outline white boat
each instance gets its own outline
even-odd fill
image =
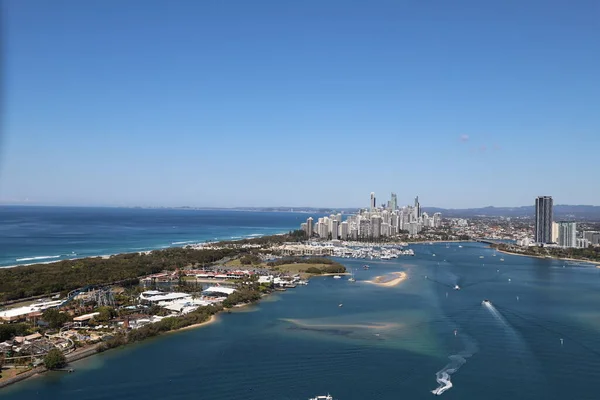
[[[463,246],[461,245],[457,246],[460,248],[463,248]]]
[[[351,277],[347,280],[350,282],[354,282],[357,280],[354,278],[354,274],[352,270],[351,275]]]
[[[333,278],[336,279],[341,279],[341,276],[337,275],[334,275]]]
[[[318,396],[317,396],[313,398],[308,399],[310,400],[334,400],[332,396],[328,394],[325,396],[326,395]]]
[[[460,289],[459,285],[455,285],[454,288],[454,290],[460,290]]]

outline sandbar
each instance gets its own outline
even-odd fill
[[[293,324],[297,326],[305,328],[320,329],[375,329],[379,330],[384,329],[389,329],[399,327],[399,324],[395,323],[355,324],[314,324],[305,322],[301,320],[295,319],[282,319],[282,320]]]
[[[391,275],[395,275],[397,277],[391,279],[385,276],[386,275],[376,277],[372,280],[367,280],[363,282],[365,282],[379,286],[384,287],[391,287],[396,286],[402,282],[407,279],[407,272],[392,272]]]

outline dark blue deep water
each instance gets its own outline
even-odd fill
[[[452,243],[447,247],[443,244],[411,246],[417,255],[387,262],[369,262],[371,269],[365,272],[361,267],[364,262],[341,260],[350,268],[356,268],[356,283],[326,277],[314,278],[309,285],[273,295],[255,306],[219,316],[215,324],[197,329],[171,334],[134,346],[112,351],[74,363],[74,374],[53,373],[24,382],[4,390],[0,396],[7,400],[52,399],[107,399],[306,400],[314,395],[330,392],[336,400],[395,399],[435,399],[431,391],[439,387],[436,375],[450,374],[453,387],[443,393],[441,398],[467,400],[492,399],[599,399],[597,380],[600,376],[600,270],[588,265],[497,254],[484,245],[472,243]],[[378,287],[363,281],[396,271],[407,271],[409,279],[395,287]],[[484,299],[490,299],[490,305],[481,304]],[[457,283],[462,289],[452,290]]]
[[[253,212],[210,210],[109,208],[0,206],[0,267],[5,266],[55,261],[64,259],[157,249],[207,241],[237,239],[279,233],[299,228],[301,222],[305,221],[308,215],[300,213]]]

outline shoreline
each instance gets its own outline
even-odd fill
[[[50,371],[48,370],[42,365],[31,369],[5,381],[0,380],[0,389],[10,386],[17,383],[22,382],[35,377],[41,376]],[[67,364],[67,366],[71,363],[100,354],[97,350],[101,343],[97,343],[78,349],[69,354],[65,355]],[[218,321],[217,314],[214,314],[206,321],[163,333],[156,337],[165,337],[168,335],[199,328],[210,325]],[[120,348],[124,348],[128,346],[128,344],[118,347]],[[244,307],[250,304],[245,304]]]
[[[378,286],[383,287],[393,287],[398,285],[403,282],[408,278],[408,273],[401,271],[403,272],[391,272],[390,275],[394,275],[397,277],[386,280],[382,280],[385,278],[385,275],[378,276],[371,280],[365,280],[364,282]]]
[[[532,255],[515,252],[505,251],[507,250],[494,249],[497,251],[504,254],[519,256],[534,258],[540,259],[560,261],[572,261],[586,263],[595,266],[596,268],[600,268],[600,262],[581,259],[568,258],[550,257],[540,256],[536,255]],[[490,245],[491,249],[493,247]]]
[[[275,233],[255,234],[241,236],[237,236],[226,238],[213,239],[209,241],[193,241],[179,242],[176,244],[170,243],[172,245],[149,248],[145,250],[128,250],[109,254],[105,254],[81,256],[70,258],[55,259],[50,261],[43,261],[9,265],[4,266],[0,266],[0,269],[5,268],[12,268],[39,265],[45,265],[57,263],[65,261],[72,261],[84,259],[95,258],[108,259],[114,256],[126,254],[147,254],[151,252],[175,248],[185,248],[189,246],[209,245],[224,242],[235,242],[254,239],[266,236],[271,236],[284,235],[290,230],[286,230]],[[40,259],[41,261],[48,258]],[[27,260],[31,262],[35,260]]]

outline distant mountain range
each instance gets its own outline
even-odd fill
[[[479,208],[450,209],[431,207],[424,207],[421,209],[431,215],[436,212],[441,212],[444,217],[467,218],[478,217],[529,217],[533,218],[535,211],[535,206],[507,207],[496,207],[490,206]],[[580,205],[556,205],[554,208],[554,220],[581,220],[600,221],[600,206]],[[305,207],[240,207],[232,209],[243,211],[298,212],[303,212],[317,214],[328,214],[337,212],[350,213],[356,212],[358,208],[327,208]]]

